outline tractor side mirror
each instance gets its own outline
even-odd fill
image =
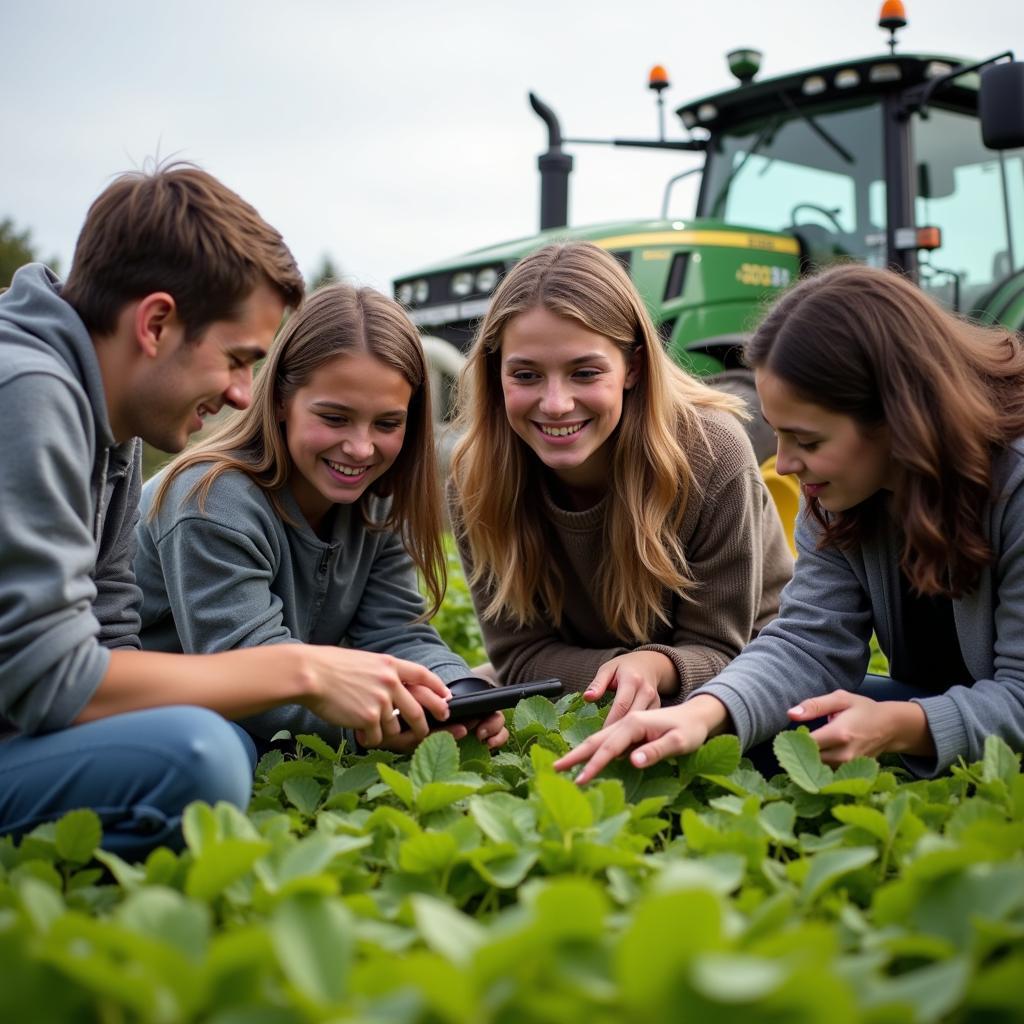
[[[981,72],[979,99],[979,112],[983,142],[987,148],[997,150],[1011,149],[1024,146],[1024,62],[1011,61],[1007,63],[990,65]]]

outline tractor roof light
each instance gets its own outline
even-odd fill
[[[694,128],[697,123],[696,115],[693,110],[688,109],[681,112],[681,117],[682,123],[687,130]]]
[[[884,0],[880,11],[878,23],[879,27],[890,32],[888,43],[890,49],[890,53],[895,54],[896,42],[896,31],[906,26],[907,22],[906,11],[902,0]]]
[[[894,63],[881,63],[871,67],[869,71],[869,80],[874,83],[882,83],[886,82],[897,81],[902,78],[902,72],[900,66]]]
[[[804,95],[811,96],[817,95],[823,93],[827,87],[826,79],[820,75],[812,75],[805,79],[801,86],[801,90]]]
[[[666,68],[659,64],[654,66],[649,70],[648,83],[648,88],[659,94],[670,86],[670,82]]]
[[[697,110],[697,117],[700,122],[709,122],[715,120],[718,116],[718,111],[716,106],[711,103],[702,103]]]
[[[727,58],[729,69],[742,85],[746,85],[752,81],[760,69],[763,53],[755,48],[738,48],[728,53]]]
[[[837,88],[844,89],[856,87],[860,84],[860,75],[858,71],[852,68],[848,68],[839,71],[835,74],[834,83]]]

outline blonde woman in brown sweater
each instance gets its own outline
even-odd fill
[[[460,380],[460,423],[464,435],[453,456],[450,492],[454,528],[489,656],[501,684],[554,675],[592,701],[616,691],[609,722],[628,712],[677,702],[718,673],[778,611],[780,593],[793,568],[780,523],[739,420],[742,404],[687,375],[666,356],[642,300],[617,260],[590,243],[551,244],[518,263],[497,290]]]

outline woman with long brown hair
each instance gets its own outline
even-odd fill
[[[778,433],[778,471],[799,477],[806,505],[796,530],[798,557],[793,581],[784,593],[780,614],[735,661],[679,708],[630,716],[597,734],[559,762],[562,769],[587,760],[578,780],[590,779],[613,757],[633,747],[632,762],[640,766],[693,749],[715,732],[735,731],[745,748],[764,740],[791,722],[810,722],[824,761],[833,765],[860,755],[899,753],[910,771],[925,777],[944,771],[959,757],[977,760],[988,735],[999,735],[1016,750],[1024,749],[1024,355],[1020,339],[1006,329],[981,327],[947,313],[904,277],[891,272],[847,264],[800,283],[779,300],[756,332],[748,351],[766,419]],[[893,681],[865,680],[872,630],[889,658]]]
[[[445,585],[442,519],[426,363],[417,332],[400,305],[371,289],[338,284],[319,289],[288,319],[255,381],[252,404],[204,441],[180,456],[144,487],[135,571],[143,595],[141,643],[154,650],[206,652],[284,643],[331,644],[346,648],[352,661],[352,703],[356,710],[376,675],[387,675],[404,662],[424,666],[436,676],[436,689],[471,672],[425,620],[440,605]],[[298,704],[272,708],[241,723],[256,739],[269,740],[280,730],[315,733],[337,742],[343,732]],[[388,712],[372,740],[403,749],[415,742],[412,733],[398,738],[399,722]],[[476,725],[477,736],[495,747],[507,737],[500,712]],[[409,688],[438,718],[446,717],[445,701],[422,685]],[[431,600],[426,610],[417,585],[417,571]],[[466,734],[465,725],[451,726],[456,737]]]
[[[629,710],[677,701],[719,671],[777,613],[779,594],[793,563],[739,417],[739,400],[710,388],[676,366],[666,355],[641,298],[618,261],[588,242],[547,246],[516,264],[496,291],[460,381],[462,439],[453,456],[451,489],[453,522],[492,665],[503,684],[552,675],[593,701],[614,689],[612,720]]]

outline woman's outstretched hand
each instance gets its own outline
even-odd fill
[[[635,651],[614,658],[602,665],[584,693],[584,698],[591,702],[599,700],[609,690],[614,691],[615,698],[606,718],[606,726],[613,724],[632,711],[641,711],[661,707],[661,695],[678,691],[679,677],[673,662],[665,655],[657,651]]]
[[[667,757],[691,752],[700,746],[711,736],[723,731],[728,719],[728,713],[722,703],[710,695],[699,695],[681,705],[669,708],[631,712],[612,724],[604,727],[554,763],[555,770],[564,771],[578,764],[586,762],[575,781],[581,785],[591,780],[612,760],[632,748],[631,763],[638,768],[648,767]]]
[[[877,701],[865,696],[843,690],[838,690],[819,697],[809,698],[786,712],[794,723],[804,723],[827,717],[827,723],[811,732],[820,749],[823,763],[835,767],[860,755],[873,757],[885,752],[935,756],[934,744],[924,712],[920,705],[907,701]]]

